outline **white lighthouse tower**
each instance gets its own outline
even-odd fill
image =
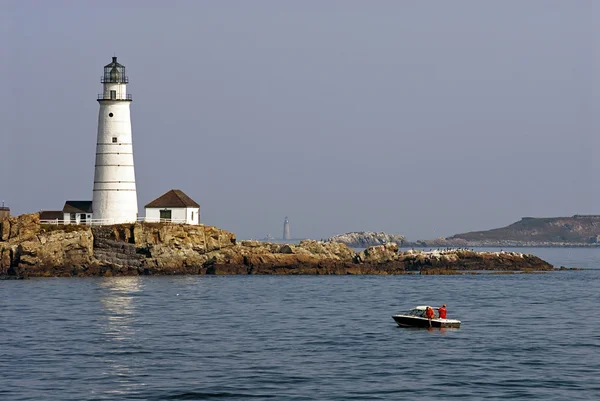
[[[98,95],[98,101],[100,105],[98,123],[98,129],[92,207],[93,219],[101,224],[115,224],[136,222],[138,213],[134,166],[130,112],[130,104],[133,97],[125,91],[128,79],[125,73],[125,67],[117,62],[117,57],[113,57],[112,62],[104,67],[104,73],[101,79],[103,86],[103,93]]]

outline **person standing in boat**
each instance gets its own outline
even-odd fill
[[[427,306],[425,311],[425,315],[429,322],[429,327],[432,327],[432,320],[435,316],[435,313],[432,307]]]
[[[446,305],[447,304],[443,304],[442,307],[438,308],[437,309],[439,314],[439,318],[446,319],[447,314]]]

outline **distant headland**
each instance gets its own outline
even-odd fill
[[[533,255],[511,252],[475,252],[467,249],[437,250],[428,252],[415,250],[400,252],[397,244],[390,242],[357,252],[338,242],[304,240],[297,244],[278,244],[255,241],[237,241],[233,233],[211,226],[163,222],[155,223],[143,222],[111,225],[69,224],[42,224],[38,213],[0,219],[0,278],[146,275],[201,274],[273,274],[296,275],[301,274],[324,275],[371,274],[455,274],[472,270],[519,271],[552,271],[553,266]]]
[[[481,231],[477,231],[458,234],[449,237],[430,240],[420,240],[413,243],[407,243],[406,246],[427,247],[445,247],[449,246],[460,247],[595,247],[600,246],[600,215],[576,215],[569,217],[554,217],[544,218],[524,217],[519,221],[504,227]]]
[[[488,247],[600,247],[600,215],[575,215],[571,217],[556,217],[544,218],[524,217],[519,221],[502,228],[456,234],[452,236],[426,240],[408,241],[405,236],[397,234],[387,234],[383,232],[353,232],[337,235],[328,239],[328,241],[340,242],[352,247],[364,247],[396,242],[400,247],[415,247],[440,248],[453,247],[457,248]]]

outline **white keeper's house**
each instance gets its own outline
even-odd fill
[[[196,225],[200,223],[200,205],[193,200],[181,190],[173,189],[162,195],[145,206],[145,222],[169,222]]]

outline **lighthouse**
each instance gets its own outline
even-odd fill
[[[289,240],[291,239],[290,230],[290,226],[289,221],[287,215],[284,220],[283,231],[283,240]]]
[[[112,62],[104,67],[104,73],[101,79],[103,86],[103,93],[98,95],[99,111],[92,207],[94,221],[100,224],[115,224],[136,222],[138,213],[130,114],[130,104],[133,98],[126,90],[128,79],[125,73],[125,66],[117,62],[117,57],[113,57]]]

